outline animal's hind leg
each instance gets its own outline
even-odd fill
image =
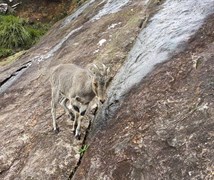
[[[59,130],[57,126],[56,119],[56,110],[59,97],[59,95],[55,89],[52,89],[52,97],[51,106],[51,110],[53,125],[53,130],[56,132],[60,131]]]
[[[52,121],[53,125],[53,129],[56,133],[58,130],[58,129],[56,121],[56,107],[57,107],[55,102],[53,101],[51,102],[52,110],[51,108],[52,117],[53,123]]]
[[[73,112],[70,112],[74,110],[71,109],[70,111],[67,107],[66,104],[68,101],[68,99],[63,97],[63,98],[60,103],[60,104],[63,108],[68,116],[69,116],[69,117],[72,121],[74,117]]]

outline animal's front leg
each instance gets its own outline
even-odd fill
[[[72,130],[75,135],[75,133],[78,121],[79,115],[79,113],[77,112],[75,112],[75,116],[73,124],[73,126]]]
[[[81,122],[83,118],[84,117],[80,115],[78,119],[78,122],[75,134],[76,139],[80,140],[81,132]]]

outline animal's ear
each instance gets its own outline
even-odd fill
[[[111,70],[109,66],[106,71],[106,85],[109,86],[109,85],[113,79],[114,76],[111,74]]]
[[[90,79],[91,77],[92,79],[95,75],[95,72],[93,70],[89,69],[88,70]]]
[[[111,82],[113,78],[113,76],[108,76],[107,80],[106,81],[106,86],[108,87]]]
[[[87,67],[87,68],[89,72],[91,77],[94,77],[92,76],[96,75],[97,71],[99,70],[97,66],[94,64],[89,64]]]
[[[110,67],[108,67],[106,71],[107,77],[110,73]]]

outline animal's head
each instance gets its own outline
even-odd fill
[[[97,65],[93,64],[89,67],[90,75],[91,73],[92,83],[92,88],[99,101],[103,104],[105,102],[106,98],[106,91],[108,83],[110,79],[109,76],[110,68],[108,68],[103,64],[101,64]]]

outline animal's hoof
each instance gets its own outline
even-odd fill
[[[75,138],[78,140],[80,140],[81,136],[79,135],[75,135]]]
[[[57,134],[59,133],[59,129],[58,126],[55,130],[54,128],[54,133]]]

